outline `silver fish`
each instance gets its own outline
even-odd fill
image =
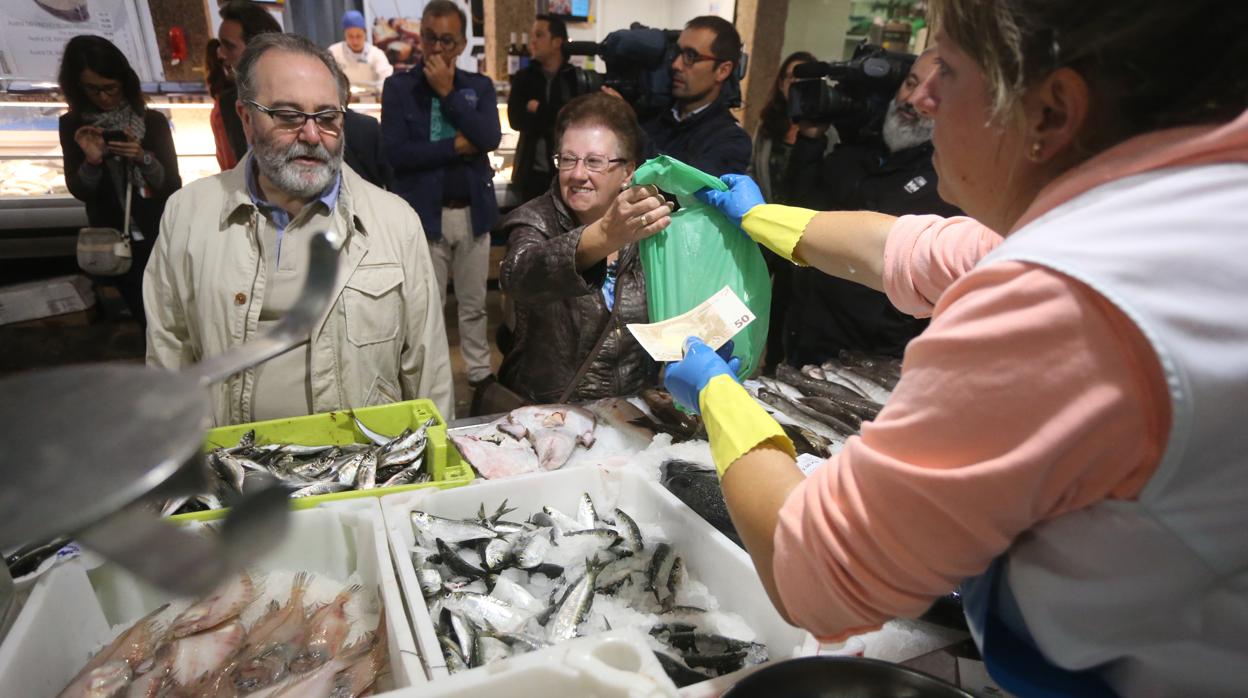
[[[416,577],[424,597],[428,598],[437,594],[442,590],[443,581],[440,573],[435,567],[416,567]]]
[[[355,485],[357,490],[363,490],[374,489],[376,482],[376,475],[378,464],[378,457],[376,449],[366,452],[358,467]]]
[[[580,525],[578,521],[549,506],[544,506],[542,512],[552,519],[561,534],[582,529],[586,527]]]
[[[208,454],[209,462],[220,476],[224,480],[238,493],[242,493],[246,471],[238,460],[229,456],[221,449],[216,449]]]
[[[414,511],[409,515],[417,533],[429,541],[440,539],[450,543],[461,543],[474,540],[496,538],[498,534],[486,526],[476,522],[465,520],[443,518],[420,511]]]
[[[455,551],[451,549],[442,539],[436,539],[436,544],[441,563],[447,566],[456,574],[475,579],[487,576],[488,572],[474,565],[463,558]]]
[[[484,562],[487,568],[494,570],[501,569],[504,563],[510,556],[515,540],[504,537],[492,539],[487,545],[484,554]]]
[[[616,527],[618,532],[623,539],[624,547],[628,550],[635,553],[644,550],[644,541],[639,527],[633,518],[621,509],[616,508],[614,512],[617,523]]]
[[[455,641],[445,635],[439,635],[438,637],[448,669],[452,673],[456,673],[465,670],[469,668],[468,664]]]
[[[516,632],[522,627],[528,618],[527,614],[499,599],[482,594],[464,591],[449,592],[442,600],[442,604],[446,608],[461,614],[481,627],[491,627],[508,632]]]
[[[490,595],[501,600],[522,611],[530,613],[538,613],[545,609],[546,604],[535,597],[521,585],[503,576],[499,576]]]
[[[474,666],[483,666],[510,657],[512,653],[510,646],[500,639],[489,635],[477,634],[474,652]]]
[[[660,586],[665,586],[670,576],[672,566],[675,560],[674,552],[668,543],[659,543],[654,550],[646,575],[646,581],[645,590],[654,592],[656,601],[660,600],[659,591]]]
[[[552,544],[551,537],[554,529],[540,528],[522,535],[512,547],[512,552],[517,562],[517,566],[523,569],[530,569],[542,564]]]
[[[390,487],[411,484],[415,481],[420,474],[423,467],[423,457],[415,461],[415,465],[411,465],[402,469],[386,480],[381,487]]]
[[[546,628],[547,639],[554,644],[576,636],[579,626],[587,617],[592,607],[597,577],[603,566],[598,559],[587,561],[585,575],[567,590],[557,605],[556,609]]]
[[[391,442],[393,438],[378,433],[366,427],[352,410],[348,410],[356,426],[364,436],[378,446],[384,446]]]
[[[576,519],[582,529],[591,529],[596,527],[599,521],[599,517],[591,497],[588,493],[583,493],[579,501]]]
[[[317,496],[345,491],[352,489],[351,485],[345,484],[335,481],[323,481],[310,484],[300,488],[291,493],[291,498],[299,498],[311,496]]]

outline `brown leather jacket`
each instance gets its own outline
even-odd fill
[[[575,269],[575,254],[584,226],[579,225],[554,188],[510,213],[501,224],[508,237],[508,250],[500,268],[500,286],[515,306],[514,349],[504,357],[499,373],[499,382],[537,404],[557,401],[608,327],[610,331],[601,349],[570,399],[575,401],[634,394],[656,382],[658,368],[627,329],[625,324],[648,322],[644,277],[636,244],[621,250],[615,290],[614,312],[608,311],[602,290],[606,275],[605,260],[580,274]]]

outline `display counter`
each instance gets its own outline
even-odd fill
[[[0,258],[40,257],[73,254],[72,236],[76,229],[87,225],[85,207],[66,189],[57,120],[66,110],[66,103],[49,95],[40,100],[0,99]],[[149,97],[149,106],[165,115],[170,121],[183,185],[219,172],[209,117],[213,101],[205,94],[157,95]],[[500,148],[489,156],[495,171],[494,185],[499,206],[505,210],[516,206],[517,198],[510,190],[510,172],[517,134],[509,128],[505,102],[498,105],[503,137]],[[379,118],[381,105],[373,101],[351,104],[353,110]]]

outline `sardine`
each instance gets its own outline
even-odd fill
[[[438,637],[448,669],[451,673],[455,673],[469,669],[468,664],[457,644],[454,640],[444,635],[439,635]]]
[[[592,607],[597,577],[603,566],[597,559],[586,561],[586,571],[583,577],[570,587],[558,603],[553,616],[546,627],[547,640],[555,643],[576,637],[579,626],[587,617]]]
[[[666,543],[659,543],[653,552],[650,563],[647,569],[645,590],[653,592],[657,601],[661,600],[660,589],[666,585],[675,561],[675,555],[670,545]]]
[[[441,538],[435,540],[441,563],[447,566],[456,574],[469,577],[474,579],[485,577],[488,572],[465,560],[455,551],[451,549]]]
[[[455,591],[447,594],[441,601],[444,607],[462,614],[479,626],[496,628],[508,632],[516,632],[522,627],[528,617],[527,614],[499,599],[484,594],[462,591]]]
[[[369,450],[361,461],[357,473],[355,488],[358,490],[366,490],[375,488],[376,478],[376,473],[378,465],[378,456],[376,450]]]
[[[599,518],[591,496],[587,493],[583,493],[579,501],[576,519],[581,529],[592,529],[596,527],[599,521]]]
[[[620,508],[616,508],[614,512],[617,523],[616,527],[618,532],[623,539],[624,547],[628,550],[634,553],[642,551],[645,547],[643,538],[640,529],[635,520]]]
[[[484,666],[496,661],[508,658],[512,654],[510,646],[498,638],[483,634],[478,634],[475,639],[474,666]]]
[[[394,437],[389,437],[378,433],[366,427],[354,412],[354,410],[348,410],[348,411],[360,433],[377,446],[384,446],[392,441]]]
[[[533,531],[520,534],[518,538],[512,547],[512,553],[519,568],[530,569],[542,564],[551,546],[552,529],[546,528],[540,528]]]
[[[311,496],[317,496],[351,490],[351,485],[345,484],[335,481],[322,481],[310,484],[293,491],[290,496],[292,498],[299,498]]]
[[[544,610],[545,604],[534,596],[522,586],[503,576],[499,576],[490,595],[524,612],[534,614]]]
[[[443,518],[420,511],[414,511],[409,514],[416,533],[429,541],[441,539],[450,543],[462,543],[475,540],[496,538],[498,534],[486,526],[476,522],[465,520]]]
[[[443,581],[441,574],[436,568],[430,567],[417,567],[416,572],[416,576],[423,595],[426,599],[441,592]]]

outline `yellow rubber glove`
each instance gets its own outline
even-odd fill
[[[808,224],[817,212],[813,210],[776,204],[759,204],[750,209],[741,219],[741,227],[751,238],[786,259],[799,265],[806,266],[806,262],[797,253],[796,247]]]
[[[711,378],[699,395],[699,405],[711,446],[713,460],[721,478],[730,466],[742,456],[764,442],[768,442],[795,458],[796,454],[793,444],[781,427],[749,394],[744,388],[729,375],[718,375]]]

